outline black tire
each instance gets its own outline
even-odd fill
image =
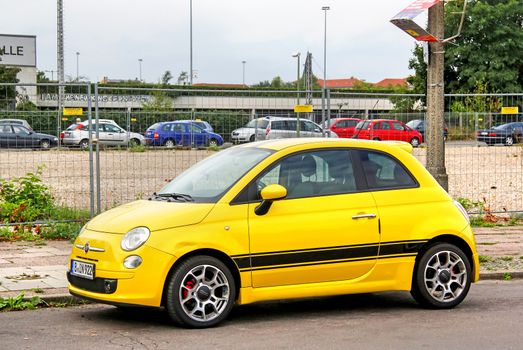
[[[512,146],[514,144],[514,140],[513,136],[507,136],[504,140],[504,145],[507,146]]]
[[[83,149],[85,149],[89,148],[89,140],[87,139],[82,139],[79,143],[79,147]]]
[[[131,147],[135,147],[141,144],[139,140],[135,138],[131,139],[129,142],[129,146]]]
[[[381,141],[380,138],[376,137],[375,137],[371,140],[380,141]]]
[[[50,141],[46,139],[44,139],[40,141],[40,148],[43,149],[49,149],[51,145]]]
[[[417,137],[413,137],[410,141],[410,144],[414,147],[418,147],[420,145],[420,141]]]
[[[469,260],[463,252],[463,251],[454,245],[446,243],[438,243],[428,248],[417,262],[414,268],[411,294],[418,303],[425,307],[436,309],[447,309],[455,307],[463,301],[469,290],[471,282],[471,266]]]
[[[180,325],[192,328],[205,328],[217,325],[227,317],[235,303],[236,297],[236,289],[234,277],[225,264],[212,256],[195,256],[187,259],[180,264],[168,280],[166,300],[166,307],[169,315],[174,322]],[[205,280],[208,276],[213,277],[211,281]],[[204,317],[211,317],[207,320],[203,320]],[[186,302],[181,303],[184,297]]]
[[[208,146],[213,147],[218,147],[218,141],[216,139],[212,138],[211,138],[208,143]]]
[[[254,142],[255,140],[255,135],[254,134],[250,136],[249,140],[250,142]]]
[[[165,147],[168,148],[173,148],[177,145],[176,144],[173,139],[167,139],[164,144]]]

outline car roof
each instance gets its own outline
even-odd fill
[[[240,145],[234,147],[255,148],[263,148],[277,151],[294,146],[317,145],[320,149],[322,145],[333,147],[345,147],[366,148],[382,150],[389,150],[393,148],[400,148],[412,154],[412,147],[409,143],[400,141],[380,141],[356,139],[336,138],[284,138],[282,139],[277,139],[254,142]]]

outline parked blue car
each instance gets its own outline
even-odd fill
[[[192,147],[207,146],[219,146],[223,145],[223,138],[218,134],[211,132],[205,130],[191,121],[173,121],[171,122],[160,122],[153,125],[148,128],[145,134],[145,140],[147,145],[158,146],[164,146],[170,148],[177,146],[188,146]]]

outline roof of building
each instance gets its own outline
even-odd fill
[[[362,83],[363,83],[363,81],[353,77],[346,79],[327,79],[326,82],[326,87],[329,88],[351,88],[355,87],[355,85]],[[324,83],[324,80],[320,79],[317,80],[319,87],[323,87]]]
[[[374,84],[374,86],[386,88],[389,87],[401,86],[404,87],[408,86],[407,79],[408,78],[386,78]]]

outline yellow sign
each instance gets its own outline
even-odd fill
[[[297,113],[308,113],[313,112],[313,105],[295,105],[294,108],[294,112]]]
[[[131,118],[131,120],[130,118],[131,122],[136,122],[137,120],[137,118]]]
[[[69,119],[64,117],[63,116],[62,121],[68,121]]]
[[[517,114],[519,113],[519,109],[516,105],[515,107],[502,107],[501,112],[503,114]]]
[[[63,111],[63,115],[68,116],[79,116],[83,115],[83,109],[81,108],[64,108]]]

